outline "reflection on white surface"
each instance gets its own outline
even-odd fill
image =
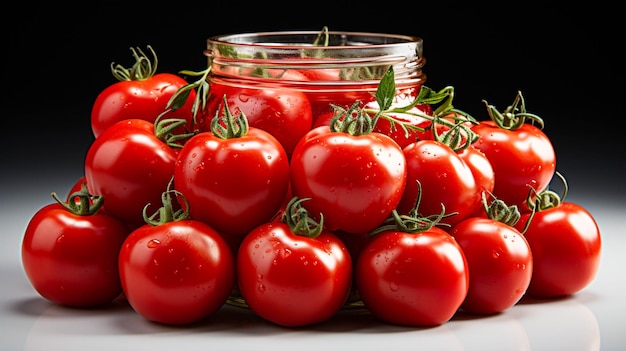
[[[24,350],[32,351],[73,350],[171,350],[190,347],[218,350],[242,350],[254,346],[254,350],[288,350],[296,345],[299,350],[320,350],[352,345],[367,348],[390,348],[394,350],[410,349],[463,350],[574,350],[594,351],[600,350],[600,333],[596,318],[586,306],[571,298],[556,301],[523,303],[503,313],[493,316],[482,317],[460,314],[444,325],[433,328],[414,328],[393,326],[379,322],[365,311],[344,311],[327,323],[312,327],[291,329],[279,327],[263,321],[248,310],[227,306],[202,323],[190,326],[165,326],[146,321],[137,314],[124,302],[117,303],[110,308],[98,310],[84,310],[67,308],[41,301],[37,296],[26,300],[17,301],[17,312],[37,314],[24,339]]]

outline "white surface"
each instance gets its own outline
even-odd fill
[[[569,298],[549,301],[525,301],[498,315],[487,317],[478,317],[459,314],[446,324],[433,328],[410,328],[393,326],[377,321],[366,312],[344,311],[328,322],[318,326],[294,329],[281,328],[263,321],[247,310],[226,306],[206,321],[195,326],[173,327],[154,324],[143,319],[125,304],[117,304],[112,308],[97,310],[85,310],[65,308],[45,301],[32,289],[23,272],[20,259],[20,246],[24,229],[31,216],[46,201],[41,199],[30,201],[22,196],[9,206],[6,197],[0,204],[0,221],[3,230],[0,248],[0,351],[43,350],[50,351],[95,350],[220,350],[351,350],[544,350],[622,350],[626,344],[626,275],[625,202],[618,199],[618,203],[601,203],[599,199],[574,199],[594,215],[600,226],[603,240],[602,260],[596,279],[584,290]]]

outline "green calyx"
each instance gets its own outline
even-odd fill
[[[228,139],[242,137],[248,133],[249,128],[248,119],[242,111],[239,116],[233,116],[228,107],[226,95],[223,96],[223,115],[219,116],[219,110],[211,121],[210,128],[212,133],[216,136],[222,139]]]
[[[482,203],[488,218],[497,221],[501,222],[510,226],[514,226],[520,219],[521,215],[517,206],[515,205],[507,206],[507,204],[503,201],[494,197],[494,200],[489,205],[484,191],[482,194]]]
[[[169,146],[173,148],[179,149],[183,147],[185,141],[197,133],[195,131],[191,132],[186,130],[186,125],[187,121],[184,119],[173,118],[161,119],[164,115],[172,111],[168,109],[163,112],[155,119],[154,126],[154,135]],[[177,132],[180,128],[184,128],[185,132]]]
[[[310,200],[310,198],[301,199],[297,197],[293,197],[287,205],[281,220],[289,226],[291,230],[295,235],[304,236],[311,238],[315,238],[319,236],[323,230],[323,214],[320,214],[320,219],[319,223],[317,222],[309,216],[309,212],[302,206],[302,202]]]
[[[557,207],[563,202],[567,195],[568,189],[568,185],[566,180],[563,175],[556,171],[555,175],[560,179],[563,184],[563,191],[561,195],[560,195],[548,188],[538,193],[532,187],[527,200],[527,206],[534,212],[538,212]]]
[[[410,210],[408,214],[404,215],[399,214],[395,208],[392,212],[390,217],[379,227],[370,232],[369,236],[377,235],[377,234],[388,231],[397,231],[414,234],[427,231],[437,225],[449,226],[449,225],[441,222],[442,219],[458,214],[455,212],[447,214],[446,215],[444,203],[441,204],[442,211],[437,214],[426,216],[422,216],[418,211],[419,205],[421,201],[422,188],[421,183],[417,180],[418,192],[418,196],[414,207]]]
[[[155,226],[171,222],[180,221],[189,218],[189,203],[182,193],[172,188],[173,186],[173,177],[169,183],[166,191],[161,194],[161,207],[151,215],[147,215],[147,211],[151,204],[149,202],[143,209],[143,218],[146,223],[150,225]],[[174,210],[174,204],[173,197],[178,201],[182,200],[184,203],[179,210]]]
[[[83,216],[93,215],[100,209],[104,201],[104,196],[94,195],[89,193],[86,183],[82,183],[80,190],[73,193],[68,197],[68,201],[62,201],[54,191],[51,195],[56,201],[73,214]]]
[[[153,61],[139,48],[130,48],[131,51],[136,62],[129,68],[123,66],[114,62],[111,63],[111,68],[113,76],[120,81],[134,81],[145,80],[152,77],[156,73],[158,64],[158,59],[155,52],[149,44],[147,48],[152,54]]]
[[[498,127],[508,130],[514,130],[518,129],[528,121],[533,124],[537,124],[540,129],[543,129],[544,124],[542,119],[538,116],[527,112],[526,109],[524,99],[521,92],[519,90],[514,102],[503,111],[501,112],[497,110],[494,106],[489,104],[484,99],[483,102],[486,106],[489,117]]]

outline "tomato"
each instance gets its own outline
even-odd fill
[[[411,233],[394,230],[383,231],[371,237],[358,258],[355,270],[357,289],[365,306],[373,315],[382,320],[394,324],[414,326],[437,326],[449,321],[457,311],[466,296],[470,279],[463,251],[451,236],[437,226],[419,232]]]
[[[445,206],[445,212],[452,215],[443,219],[442,223],[453,225],[470,216],[481,204],[481,190],[477,184],[471,169],[455,151],[443,143],[433,140],[420,140],[407,146],[403,150],[407,163],[407,184],[398,207],[398,212],[405,214],[410,212],[414,208],[419,196],[419,212],[423,215],[434,215],[442,212],[442,205]],[[419,192],[418,181],[421,185],[421,192]]]
[[[289,161],[285,151],[277,139],[265,130],[246,126],[234,133],[234,126],[230,124],[231,134],[227,136],[215,129],[197,134],[187,141],[179,153],[174,172],[175,188],[185,195],[190,205],[190,213],[193,218],[207,223],[221,233],[240,237],[246,234],[255,227],[268,221],[277,213],[284,201],[289,188]],[[240,116],[237,120],[244,123],[246,117]]]
[[[161,202],[161,193],[165,190],[173,175],[174,167],[177,157],[177,151],[165,142],[159,135],[155,135],[155,128],[154,123],[139,119],[129,119],[116,123],[103,132],[89,147],[85,160],[85,176],[90,193],[102,195],[106,200],[106,211],[128,223],[133,228],[144,224],[143,213],[144,206],[149,203],[156,204]]]
[[[366,232],[380,225],[397,206],[404,190],[406,177],[406,161],[400,147],[391,138],[384,134],[368,131],[358,135],[354,135],[346,131],[333,131],[328,127],[320,126],[329,132],[322,132],[316,128],[314,133],[301,139],[294,150],[290,164],[292,193],[299,198],[312,198],[303,205],[315,217],[323,213],[325,226],[331,231],[340,230],[352,233]]]
[[[462,160],[468,165],[473,175],[479,190],[488,193],[492,193],[495,186],[495,172],[489,160],[483,152],[471,145],[459,151],[456,152]]]
[[[294,224],[287,221],[265,223],[254,229],[243,239],[237,255],[237,272],[239,289],[250,309],[263,318],[281,326],[294,327],[309,325],[326,321],[338,311],[346,300],[350,291],[352,280],[352,263],[350,254],[341,240],[331,232],[320,227],[310,235],[305,235],[298,230]]]
[[[107,214],[98,211],[99,202],[85,192],[80,194],[81,200],[53,203],[45,206],[36,212],[29,222],[23,238],[21,252],[24,271],[35,290],[45,299],[58,304],[76,307],[94,307],[108,304],[122,293],[117,264],[118,255],[123,242],[130,231],[123,222]]]
[[[482,121],[473,127],[473,131],[480,136],[473,146],[483,152],[489,160],[495,172],[495,183],[493,193],[496,197],[509,205],[515,205],[522,209],[532,186],[538,192],[545,189],[556,172],[556,155],[551,140],[539,127],[529,123],[514,124],[515,127],[504,127],[504,124],[515,122],[496,122],[497,118],[492,120]],[[514,102],[513,107],[515,112],[519,112],[522,117],[526,110],[522,107],[517,110]],[[517,114],[511,113],[503,114],[509,118],[516,118]],[[489,111],[492,116],[499,114],[490,107]],[[518,100],[522,98],[519,94]]]
[[[94,136],[98,137],[105,129],[119,121],[127,119],[142,119],[152,122],[160,115],[164,113],[165,118],[175,117],[184,119],[188,122],[187,127],[191,130],[193,121],[192,107],[196,92],[192,90],[189,93],[189,97],[183,106],[174,111],[165,112],[169,101],[178,89],[188,84],[184,78],[172,73],[156,73],[157,67],[156,55],[150,46],[147,46],[154,56],[153,62],[139,49],[131,49],[136,60],[135,64],[129,69],[116,65],[112,67],[113,75],[118,81],[108,86],[98,94],[92,106],[91,115],[91,125]]]
[[[533,258],[529,244],[521,233],[511,225],[491,218],[473,217],[464,220],[452,227],[449,232],[456,240],[464,252],[468,264],[470,280],[467,296],[460,308],[468,313],[489,314],[501,312],[515,305],[525,294],[529,285],[533,269]]]
[[[311,105],[308,98],[304,93],[291,89],[280,89],[268,87],[251,88],[231,86],[213,82],[207,104],[206,114],[212,117],[220,111],[224,102],[223,97],[225,96],[230,110],[234,115],[245,114],[250,126],[265,130],[274,136],[281,144],[289,156],[299,139],[312,128],[312,116]],[[210,130],[211,119],[207,119],[202,130]]]
[[[426,113],[416,107],[409,112],[413,112],[415,114],[401,113],[388,114],[393,120],[393,121],[387,118],[379,118],[374,129],[376,131],[388,135],[402,148],[423,138],[422,136],[424,132],[422,125],[431,121],[425,117]],[[406,130],[402,128],[398,121],[409,126],[405,126]]]
[[[205,223],[188,219],[156,225],[147,224],[134,230],[126,239],[121,249],[119,257],[119,272],[124,293],[131,307],[143,317],[151,321],[167,324],[189,324],[207,317],[217,310],[225,303],[235,284],[235,267],[234,258],[230,249],[219,233]]]
[[[528,213],[522,215],[516,226],[521,231],[525,229],[524,236],[529,243],[533,253],[534,267],[532,278],[528,290],[528,295],[539,297],[556,297],[574,294],[587,286],[594,278],[599,268],[602,242],[599,228],[593,216],[584,207],[575,203],[557,201],[548,206],[541,206],[532,216]]]

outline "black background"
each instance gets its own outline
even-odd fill
[[[451,85],[455,87],[455,106],[479,118],[486,118],[483,98],[501,110],[512,102],[518,90],[525,96],[527,111],[544,118],[546,134],[552,138],[557,152],[557,169],[570,179],[570,192],[576,186],[585,187],[586,191],[612,191],[624,174],[622,147],[624,113],[622,109],[624,76],[618,27],[616,10],[607,7],[567,8],[553,6],[504,8],[444,3],[438,5],[417,3],[331,6],[323,3],[297,4],[213,2],[200,6],[184,2],[161,4],[139,2],[133,5],[91,4],[89,11],[52,4],[28,7],[21,5],[4,15],[3,84],[2,102],[5,149],[10,149],[2,157],[4,182],[42,178],[41,168],[51,170],[46,176],[67,179],[68,185],[82,174],[82,160],[92,138],[89,122],[91,105],[100,91],[115,81],[109,68],[112,61],[129,67],[134,61],[129,48],[153,46],[159,58],[158,72],[177,72],[184,69],[201,70],[207,66],[203,52],[207,37],[220,34],[275,30],[320,30],[324,25],[335,30],[381,32],[419,36],[424,39],[426,85],[436,90]]]

